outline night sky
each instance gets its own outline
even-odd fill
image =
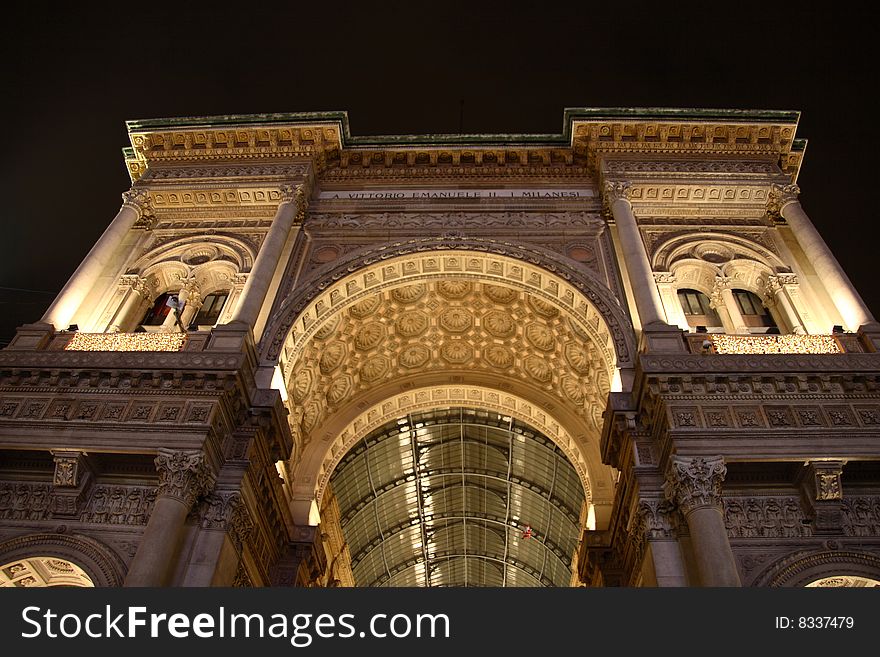
[[[2,235],[0,261],[0,341],[8,340],[20,324],[37,320],[120,207],[120,194],[130,186],[120,149],[128,144],[125,119],[244,113],[347,110],[354,135],[441,133],[560,133],[564,107],[693,107],[801,110],[798,136],[810,139],[799,181],[802,204],[875,314],[880,314],[880,292],[874,282],[880,244],[876,241],[874,164],[876,109],[868,100],[877,83],[873,13],[849,3],[788,2],[775,8],[757,2],[577,3],[574,8],[546,1],[516,12],[508,4],[470,1],[430,3],[431,13],[413,8],[418,2],[286,3],[276,10],[259,3],[242,3],[237,10],[180,2],[169,8],[146,2],[102,12],[83,2],[57,6],[37,3],[3,13]]]

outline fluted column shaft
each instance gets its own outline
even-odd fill
[[[299,211],[299,206],[304,202],[302,187],[298,188],[296,195],[289,186],[282,190],[282,201],[278,207],[271,227],[254,262],[231,322],[243,322],[252,327],[256,324],[262,306],[270,286],[286,241]]]
[[[43,316],[42,321],[52,324],[56,329],[66,329],[74,315],[101,275],[104,269],[117,253],[128,233],[147,208],[146,192],[133,189],[123,194],[124,203],[115,217],[60,292]]]
[[[800,190],[794,185],[774,185],[770,196],[779,207],[779,213],[787,222],[798,243],[817,274],[842,317],[846,328],[855,332],[860,326],[876,322],[874,317],[802,207],[797,197]]]
[[[778,277],[772,277],[768,283],[767,290],[768,295],[774,300],[785,319],[791,328],[792,333],[799,334],[806,334],[806,330],[797,311],[789,298],[784,286],[779,283]]]
[[[181,535],[187,516],[197,498],[213,486],[214,478],[201,452],[177,452],[161,448],[155,461],[160,480],[156,501],[124,583],[128,587],[165,586],[178,556]]]
[[[117,332],[121,331],[132,323],[132,314],[143,304],[144,300],[149,298],[149,290],[143,279],[136,277],[138,279],[130,282],[130,288],[123,301],[113,318],[107,332]]]
[[[679,506],[687,522],[702,586],[711,587],[739,587],[741,583],[733,553],[729,541],[723,514],[721,491],[721,483],[726,473],[723,457],[709,459],[699,458],[690,459],[672,456],[667,473],[666,496]]]
[[[666,323],[666,318],[649,259],[645,250],[630,201],[626,196],[628,189],[627,184],[608,182],[606,186],[606,193],[612,214],[616,224],[621,249],[628,274],[637,310],[642,326],[654,323]]]
[[[740,309],[732,290],[728,287],[721,288],[721,296],[724,306],[727,311],[736,333],[744,333],[748,332]]]

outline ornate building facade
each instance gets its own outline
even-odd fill
[[[128,122],[131,146],[123,151],[132,183],[115,218],[40,320],[22,327],[0,357],[0,585],[163,586],[877,586],[880,577],[880,327],[798,202],[797,178],[805,148],[794,111],[566,110],[563,135],[352,137],[344,114],[260,115]]]

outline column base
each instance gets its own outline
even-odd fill
[[[228,323],[217,326],[212,329],[207,349],[213,351],[226,351],[241,352],[249,342],[253,343],[252,331],[250,326],[244,322],[238,321]]]
[[[672,326],[663,322],[655,322],[642,327],[640,352],[645,353],[689,353],[683,330],[676,326]]]
[[[55,333],[55,329],[52,324],[44,322],[36,322],[38,323],[26,324],[18,327],[15,335],[6,349],[13,350],[41,350],[46,348]]]
[[[880,352],[880,323],[876,322],[870,322],[859,327],[857,333],[862,343],[867,350],[871,352]]]

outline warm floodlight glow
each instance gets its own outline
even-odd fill
[[[280,366],[276,365],[274,369],[271,383],[271,387],[279,391],[281,398],[285,403],[288,399],[287,389],[284,382],[284,377]]]
[[[162,351],[181,351],[186,341],[186,334],[180,333],[76,333],[66,345],[64,350],[75,351],[141,351],[145,352]]]

